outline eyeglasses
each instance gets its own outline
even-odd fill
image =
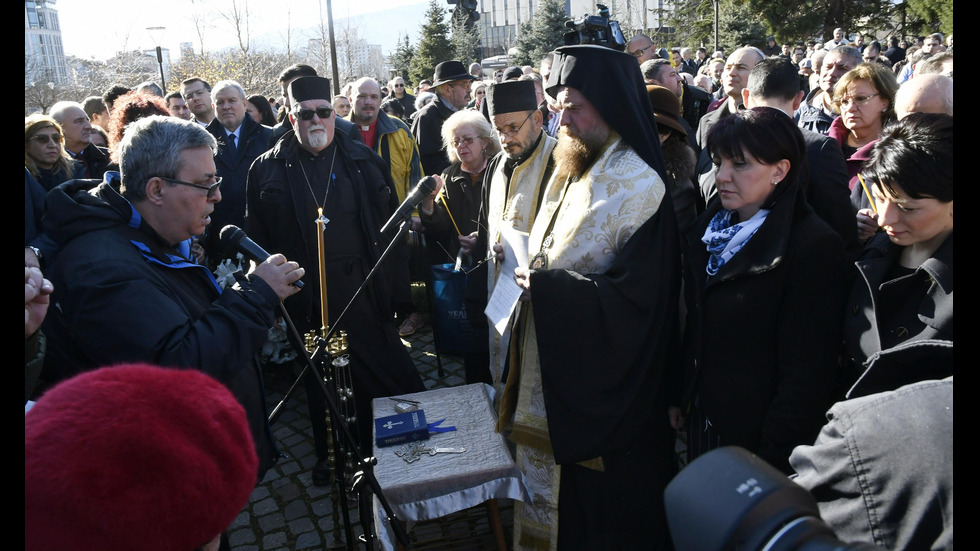
[[[846,108],[850,105],[853,104],[859,107],[863,107],[867,105],[873,97],[880,95],[876,93],[871,95],[863,96],[856,96],[852,98],[844,98],[840,100],[836,100],[835,102],[838,107]]]
[[[62,139],[61,134],[37,134],[29,138],[34,141],[40,145],[45,145],[50,142],[56,144],[60,144]]]
[[[643,48],[630,52],[632,55],[638,58],[642,56],[644,51],[648,50],[649,49],[655,45],[651,43],[651,44]]]
[[[315,109],[301,108],[293,112],[297,118],[304,121],[310,120],[313,118],[314,114],[321,119],[325,119],[329,117],[334,110],[332,107],[326,106],[320,106]]]
[[[503,129],[497,128],[497,132],[502,136],[511,137],[511,138],[518,134],[529,119],[533,115],[534,111],[531,111],[520,125],[515,128],[514,125],[510,125],[507,129]]]
[[[402,88],[406,86],[403,84],[395,84],[394,87],[402,87]]]
[[[170,178],[158,176],[161,179],[170,183],[192,187],[208,191],[207,192],[207,198],[211,198],[222,182],[222,177],[217,177],[214,183],[208,186],[192,183]]]
[[[462,145],[468,146],[475,140],[482,136],[468,136],[470,137],[455,138],[452,140],[452,144],[455,148],[459,148]]]

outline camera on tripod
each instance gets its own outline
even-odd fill
[[[618,21],[610,19],[609,8],[602,4],[596,4],[598,15],[587,15],[577,20],[569,20],[565,22],[565,26],[570,29],[563,36],[565,45],[593,44],[607,47],[620,51],[625,51],[626,41]]]

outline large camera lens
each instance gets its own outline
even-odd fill
[[[843,545],[821,519],[815,500],[809,493],[766,462],[742,448],[731,446],[717,449],[703,455],[686,467],[668,484],[664,495],[668,524],[677,551],[719,551],[726,550],[755,551],[780,551],[801,550],[814,551],[878,549],[866,544]]]

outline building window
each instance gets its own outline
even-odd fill
[[[26,6],[27,18],[29,27],[34,29],[39,28],[38,17],[35,5],[33,1],[27,1]]]

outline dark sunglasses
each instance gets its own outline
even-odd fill
[[[395,84],[394,87],[405,87],[405,85],[403,84]]]
[[[326,106],[321,106],[314,109],[302,108],[294,112],[295,116],[299,119],[305,121],[311,120],[313,118],[314,114],[321,119],[325,119],[329,117],[334,110],[332,107]]]
[[[61,140],[61,134],[38,134],[31,137],[30,139],[36,142],[41,145],[45,145],[49,143],[60,144]]]

